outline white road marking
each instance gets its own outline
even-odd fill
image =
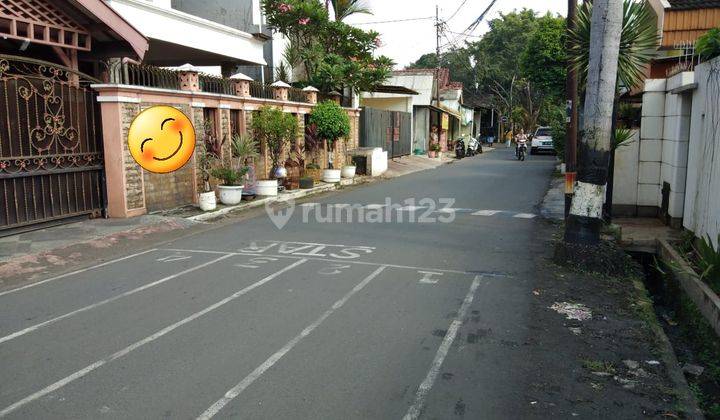
[[[299,207],[313,207],[320,206],[320,203],[302,203],[304,204],[300,204]]]
[[[308,260],[302,259],[279,271],[274,273],[226,298],[171,325],[162,329],[151,335],[141,340],[74,373],[16,402],[0,411],[0,418],[4,417],[27,404],[47,395],[78,379],[83,377],[106,364],[123,357],[135,350],[147,344],[204,315],[211,312],[261,286],[282,274],[306,262]]]
[[[532,219],[538,216],[534,215],[536,214],[524,213],[519,213],[513,216],[515,218],[528,219]]]
[[[6,295],[37,286],[56,280],[64,278],[102,267],[149,253],[158,250],[156,249],[150,249],[145,251],[133,254],[88,267],[53,277],[24,286],[2,292],[0,292],[0,297]]]
[[[426,398],[438,375],[444,361],[462,324],[476,292],[482,280],[483,276],[479,275],[474,279],[466,296],[455,318],[452,322],[438,350],[425,379],[418,388],[413,405],[408,410],[402,420],[413,420],[419,417],[424,407]]]
[[[161,262],[173,262],[185,260],[192,258],[191,256],[183,255],[169,255],[171,256],[162,257],[157,259],[156,261]]]
[[[474,213],[472,213],[472,215],[481,216],[493,216],[497,214],[502,212],[503,211],[493,210],[481,210]]]
[[[435,271],[447,273],[462,274],[481,274],[486,277],[509,277],[509,275],[501,273],[485,272],[481,272],[475,271],[471,272],[459,270],[446,269],[422,267],[384,263],[377,263],[362,261],[327,258],[305,257],[306,259],[314,261],[331,262],[342,262],[350,264],[355,264],[377,266],[381,266],[381,265],[393,268],[429,271]],[[300,257],[290,255],[268,254],[263,254],[242,251],[234,254],[235,255],[250,255],[255,256],[270,255],[279,258],[286,258],[296,259]],[[165,250],[175,251],[192,252],[218,254],[224,254],[227,252],[221,251],[192,250],[190,249],[167,249]]]
[[[424,275],[423,276],[419,281],[419,283],[424,284],[429,284],[433,285],[438,283],[440,281],[437,279],[433,279],[433,276],[441,276],[445,273],[438,272],[420,271],[417,272]]]
[[[242,268],[255,269],[259,268],[259,266],[253,265],[239,264],[235,264],[234,267]]]
[[[302,331],[278,351],[272,355],[263,363],[236,385],[226,392],[224,396],[217,401],[198,417],[198,420],[203,420],[212,418],[229,403],[240,394],[298,344],[301,340],[309,335],[331,315],[337,310],[341,308],[353,295],[360,291],[383,271],[387,266],[382,265],[359,283],[350,291],[344,296],[336,302],[316,320]]]
[[[398,211],[406,211],[413,212],[415,211],[428,209],[428,207],[423,207],[415,206],[409,205],[411,206],[406,206],[398,209]]]
[[[4,337],[0,338],[0,344],[11,340],[57,322],[71,317],[80,313],[88,311],[123,298],[140,292],[164,283],[178,277],[208,266],[234,255],[235,254],[226,254],[226,255],[166,277],[156,281],[103,300],[86,306],[65,314],[34,325],[15,332]]]

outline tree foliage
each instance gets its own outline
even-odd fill
[[[651,5],[646,1],[623,0],[623,22],[621,34],[620,53],[618,65],[618,83],[629,89],[635,87],[644,80],[644,72],[656,53],[659,41],[657,30],[657,19]],[[570,46],[568,54],[573,66],[577,69],[582,84],[588,73],[590,49],[590,34],[592,11],[592,3],[585,2],[578,12],[577,20],[574,29],[569,32]]]
[[[348,115],[342,107],[333,101],[325,101],[314,107],[310,116],[310,123],[316,127],[318,136],[332,143],[340,138],[347,138],[351,132],[350,121]]]
[[[280,160],[289,142],[296,138],[298,133],[298,122],[296,118],[293,114],[283,112],[280,108],[264,106],[253,114],[251,125],[252,132],[256,139],[265,144],[272,160],[274,167],[279,167],[281,163]]]
[[[526,47],[521,57],[521,65],[523,76],[534,85],[535,89],[557,98],[563,95],[567,71],[565,65],[567,59],[566,50],[566,25],[564,20],[548,14],[537,19],[535,30],[531,33]]]
[[[698,38],[696,45],[696,52],[705,60],[709,60],[720,55],[720,27],[712,29],[702,36]]]
[[[330,0],[334,11],[336,21],[342,21],[346,18],[354,14],[372,14],[371,10],[367,7],[365,5],[363,0]]]
[[[381,44],[378,32],[364,30],[350,26],[340,21],[329,21],[327,10],[316,0],[263,0],[263,8],[269,25],[290,39],[290,49],[286,51],[285,58],[293,68],[302,68],[304,75],[304,82],[326,91],[339,90],[347,86],[358,90],[370,90],[387,78],[393,65],[392,60],[383,56],[375,57],[374,52]]]

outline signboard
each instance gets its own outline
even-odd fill
[[[508,118],[507,116],[503,116],[501,117],[501,121],[503,124],[507,124],[508,122]]]
[[[448,130],[449,128],[449,115],[445,113],[442,114],[442,119],[441,126],[442,130]]]

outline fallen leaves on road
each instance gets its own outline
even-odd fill
[[[572,303],[564,302],[560,303],[556,302],[549,308],[567,317],[567,319],[572,320],[584,321],[592,318],[592,313],[589,308],[582,304],[576,303]]]

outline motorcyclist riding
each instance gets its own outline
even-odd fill
[[[517,133],[516,140],[516,155],[518,155],[520,147],[525,146],[523,147],[527,147],[527,144],[528,138],[523,129],[520,129],[520,131],[518,135]]]

